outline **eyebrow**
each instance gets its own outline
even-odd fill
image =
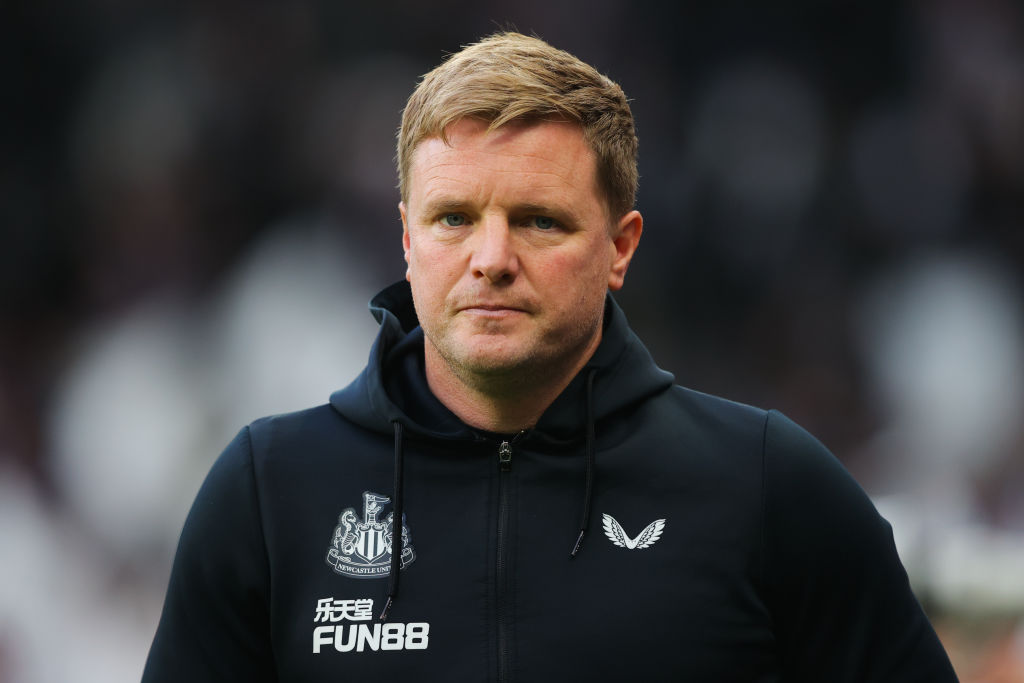
[[[444,212],[453,212],[465,209],[468,203],[464,201],[456,199],[443,198],[435,201],[430,201],[426,202],[422,209],[421,213],[428,215],[432,215]]]
[[[580,218],[576,212],[570,208],[558,209],[548,205],[531,203],[515,204],[509,212],[514,215],[518,214],[539,215],[549,216],[571,224],[576,224],[580,223]],[[427,201],[422,208],[421,215],[432,216],[443,213],[465,211],[473,202],[452,198],[440,198],[434,201]]]

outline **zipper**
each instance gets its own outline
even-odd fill
[[[500,683],[510,680],[511,595],[509,595],[507,569],[507,536],[510,512],[508,474],[511,470],[512,454],[511,442],[504,440],[500,444],[498,450],[499,476],[499,502],[496,550],[496,597],[497,619],[497,679]]]
[[[511,445],[509,441],[502,441],[499,447],[498,453],[499,459],[499,467],[500,471],[505,472],[510,471],[512,454]]]

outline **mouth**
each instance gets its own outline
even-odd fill
[[[474,304],[464,307],[464,310],[474,310],[472,309],[481,310],[492,311],[513,310],[520,311],[523,309],[514,306],[499,304]]]
[[[474,303],[459,308],[457,312],[484,315],[501,315],[513,313],[526,313],[525,309],[515,305],[507,304],[479,303]]]

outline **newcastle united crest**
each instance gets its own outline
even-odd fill
[[[392,556],[393,511],[382,521],[377,520],[385,505],[391,501],[388,497],[372,492],[363,492],[363,518],[358,517],[354,508],[347,508],[340,514],[325,561],[338,573],[357,578],[376,578],[389,576]],[[403,513],[400,549],[402,570],[416,558]]]

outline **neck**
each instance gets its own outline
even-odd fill
[[[429,341],[425,339],[425,373],[430,390],[450,410],[465,423],[473,427],[493,432],[514,433],[533,427],[544,412],[562,392],[592,356],[600,340],[600,334],[575,363],[567,362],[559,363],[559,368],[547,367],[530,371],[518,368],[499,373],[491,373],[484,376],[459,371],[438,354]]]

